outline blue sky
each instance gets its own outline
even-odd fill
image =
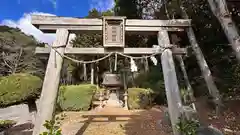
[[[1,21],[5,19],[9,19],[16,20],[20,18],[24,13],[37,12],[49,13],[54,14],[60,16],[68,16],[81,17],[86,16],[90,8],[97,8],[101,10],[106,10],[112,6],[112,0],[1,0],[0,5],[0,21]]]
[[[48,36],[44,35],[37,30],[32,26],[30,22],[31,18],[30,19],[31,14],[52,15],[61,16],[82,17],[86,16],[87,15],[89,10],[93,8],[97,8],[98,10],[102,11],[113,8],[113,1],[115,0],[0,0],[0,25],[6,25],[12,27],[17,27],[27,34],[33,35],[36,38],[41,41],[46,42],[52,42],[52,39],[48,39]]]

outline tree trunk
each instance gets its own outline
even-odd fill
[[[176,57],[180,64],[180,67],[183,73],[184,80],[186,84],[187,88],[187,90],[188,94],[186,95],[183,96],[189,96],[191,101],[194,101],[195,99],[193,94],[193,90],[189,80],[185,66],[183,59],[181,55],[177,55]],[[187,101],[186,97],[184,102],[188,102]]]
[[[211,72],[206,61],[202,52],[201,49],[198,44],[193,30],[192,27],[188,27],[190,28],[187,28],[187,34],[189,38],[189,40],[195,55],[197,59],[197,61],[202,73],[202,75],[204,78],[208,88],[210,94],[214,99],[215,104],[217,108],[217,112],[219,111],[218,108],[220,104],[221,106],[221,100],[220,96],[219,91],[216,86],[214,82],[212,77]],[[187,13],[186,13],[184,8],[181,5],[182,10],[182,14],[185,19],[188,19],[188,17]]]
[[[187,87],[187,95],[184,94],[183,97],[184,95],[183,99],[184,97],[184,102],[187,103],[188,101],[187,97],[189,96],[190,100],[190,102],[196,101],[195,100],[192,87],[189,80],[185,66],[184,61],[181,55],[176,55],[176,57],[179,62],[181,70],[183,74],[184,80]],[[174,44],[178,44],[178,43],[180,40],[177,36],[176,34],[172,34],[171,37],[172,43]]]
[[[238,31],[236,25],[233,21],[227,6],[226,0],[208,0],[208,2],[213,13],[216,16],[220,23],[228,39],[228,40],[231,44],[232,49],[235,51],[236,55],[237,58],[240,63],[240,37],[238,33]]]

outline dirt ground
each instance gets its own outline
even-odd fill
[[[205,99],[198,99],[196,104],[199,117],[202,123],[206,124],[207,125],[211,125],[211,126],[221,130],[225,135],[240,135],[240,109],[239,104],[240,106],[240,100],[235,100],[223,101],[224,106],[222,109],[221,115],[219,116],[213,115],[215,114],[213,110],[209,108],[207,104]]]
[[[171,127],[163,120],[164,114],[165,109],[166,111],[166,106],[155,106],[148,110],[142,110],[128,111],[121,108],[112,108],[106,107],[100,110],[94,110],[86,112],[63,112],[66,116],[61,123],[61,127],[63,135],[172,135]],[[224,103],[225,107],[222,112],[222,115],[218,117],[214,115],[213,111],[207,107],[204,99],[200,100],[197,100],[196,104],[198,112],[201,122],[207,125],[211,125],[221,130],[226,135],[240,135],[240,106],[239,108],[240,101],[225,101]],[[31,130],[32,126],[28,124],[24,125],[18,125],[8,130],[8,135],[31,135]]]
[[[99,111],[94,111],[86,113],[81,114],[74,112],[64,112],[67,116],[63,122],[62,129],[64,135],[172,135],[171,127],[163,119],[166,106],[154,106],[153,108],[148,110],[128,111],[121,109],[105,108]],[[201,122],[206,125],[214,127],[222,131],[226,135],[240,135],[240,106],[239,108],[240,101],[224,101],[225,106],[222,111],[222,115],[217,117],[212,109],[210,109],[204,99],[199,99],[196,103],[197,108],[199,117]]]
[[[62,130],[64,135],[149,135],[171,135],[171,129],[167,126],[163,127],[160,121],[163,116],[163,112],[165,108],[153,108],[149,110],[127,111],[121,108],[112,108],[106,107],[99,111],[94,111],[81,114],[74,112],[65,112],[66,116],[63,122],[62,126]]]

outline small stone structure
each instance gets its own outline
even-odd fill
[[[106,89],[108,91],[107,94],[108,92],[107,98],[108,96],[107,105],[106,103],[107,106],[118,107],[123,107],[123,101],[120,100],[120,94],[122,89],[121,88],[123,85],[122,78],[121,80],[120,74],[108,73],[107,72],[104,76],[103,82],[102,84]],[[127,102],[126,100],[125,103]]]

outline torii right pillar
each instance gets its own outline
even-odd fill
[[[164,77],[164,81],[166,93],[167,98],[168,108],[169,113],[172,127],[174,135],[180,135],[180,132],[176,129],[176,125],[178,122],[181,115],[182,105],[181,98],[178,85],[176,73],[174,63],[171,49],[165,49],[162,54],[161,57],[162,68]],[[158,44],[165,47],[168,47],[170,44],[169,36],[167,31],[163,30],[158,32]]]

